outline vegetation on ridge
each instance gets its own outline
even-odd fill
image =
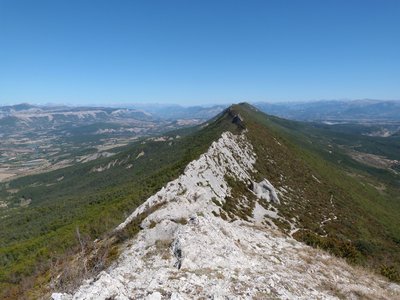
[[[281,214],[288,220],[296,218],[300,230],[295,234],[296,238],[310,245],[323,248],[339,256],[347,258],[349,262],[361,264],[372,268],[393,280],[400,281],[400,220],[398,216],[400,209],[400,197],[399,176],[391,173],[381,176],[375,169],[366,167],[352,160],[339,148],[335,148],[335,153],[327,155],[325,143],[330,134],[310,124],[286,120],[264,114],[248,104],[232,106],[242,117],[257,156],[256,168],[259,172],[255,174],[259,179],[266,178],[276,187],[284,187],[288,191],[282,203],[276,206]],[[375,186],[384,185],[386,189],[382,191]]]
[[[140,140],[124,152],[109,158],[100,159],[87,163],[47,173],[20,178],[1,186],[0,196],[9,197],[8,189],[16,190],[9,202],[16,204],[12,208],[0,211],[0,227],[5,230],[0,231],[0,298],[17,298],[23,295],[34,298],[51,279],[50,269],[75,253],[80,253],[80,246],[76,234],[77,227],[83,240],[90,241],[101,237],[125,219],[126,216],[164,185],[181,174],[188,163],[207,150],[211,143],[219,137],[224,130],[238,131],[237,126],[232,124],[230,116],[223,114],[213,119],[207,127],[199,126],[195,128],[179,130],[169,133],[167,141]],[[29,207],[18,207],[21,196],[31,200]],[[100,172],[92,171],[100,166],[106,166],[113,161],[117,161],[113,166]],[[56,180],[63,177],[62,181]],[[143,156],[138,155],[143,152]]]
[[[285,188],[280,204],[274,206],[286,220],[292,220],[299,229],[294,236],[312,246],[325,249],[352,262],[371,267],[393,280],[399,280],[400,252],[400,219],[399,179],[396,175],[363,165],[353,160],[335,143],[340,136],[321,127],[269,116],[246,104],[239,104],[232,107],[203,126],[172,132],[165,141],[141,140],[118,155],[47,173],[20,178],[0,187],[0,198],[7,198],[12,203],[11,208],[0,211],[0,245],[0,298],[33,297],[41,294],[54,275],[50,270],[60,265],[64,259],[80,253],[83,244],[98,238],[111,238],[106,234],[118,224],[141,203],[168,182],[182,173],[186,165],[201,154],[225,131],[239,132],[244,127],[257,155],[255,179],[260,180],[266,178],[277,188]],[[255,201],[246,186],[227,178],[234,196],[246,196],[246,203],[239,203],[239,197],[232,197],[220,204],[219,214],[223,219],[250,218]],[[128,230],[111,242],[105,255],[111,260],[119,253],[114,246],[125,238],[133,235],[140,229],[135,221]],[[363,147],[376,150],[372,139],[366,139]],[[32,199],[28,207],[19,207],[20,199]],[[291,225],[284,222],[276,222],[282,229],[288,231]],[[386,153],[393,152],[389,146],[381,150]],[[240,115],[235,124],[231,122],[236,115]],[[382,185],[386,186],[384,190],[377,189]]]

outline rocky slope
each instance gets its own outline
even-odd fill
[[[53,293],[53,299],[227,299],[337,299],[344,298],[391,299],[400,298],[400,287],[362,269],[349,266],[344,261],[307,246],[280,232],[273,222],[280,217],[278,212],[270,206],[270,202],[278,203],[285,192],[274,188],[267,178],[260,182],[254,182],[256,156],[246,134],[234,135],[226,131],[219,140],[213,143],[207,152],[187,166],[183,175],[171,182],[144,203],[114,231],[119,232],[144,213],[149,212],[141,224],[142,229],[135,237],[124,244],[122,254],[112,266],[95,277],[84,282],[73,294]],[[239,196],[232,186],[237,181],[248,188]],[[248,216],[235,218],[234,214],[245,210]],[[235,205],[231,208],[233,196]]]

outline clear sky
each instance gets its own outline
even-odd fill
[[[193,104],[206,103],[227,103],[241,101],[289,101],[327,99],[400,99],[400,0],[279,0],[271,1],[169,0],[155,1],[47,0],[0,0],[0,105],[23,102],[38,103],[99,104],[147,102]]]

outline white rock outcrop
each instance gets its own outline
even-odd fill
[[[333,257],[323,252],[309,247],[285,235],[276,229],[263,225],[262,218],[268,212],[257,204],[254,214],[255,222],[237,220],[232,222],[224,220],[218,216],[220,208],[216,203],[224,203],[225,197],[230,195],[230,189],[224,177],[228,174],[247,183],[252,181],[256,157],[244,134],[236,136],[228,132],[223,134],[219,140],[213,143],[207,152],[188,165],[183,175],[171,182],[144,203],[115,230],[120,230],[141,213],[157,204],[160,208],[150,214],[142,223],[143,228],[136,237],[126,243],[121,255],[111,267],[94,278],[83,283],[73,295],[56,293],[51,296],[56,300],[77,299],[261,299],[330,299],[350,298],[391,299],[400,298],[400,287],[362,269],[349,266],[345,261]],[[255,195],[268,201],[279,202],[275,189],[269,181],[264,180],[254,188]]]
[[[280,203],[278,196],[274,187],[267,179],[265,179],[259,183],[253,182],[253,191],[257,196],[258,198],[267,200],[268,202],[272,202],[276,204]]]

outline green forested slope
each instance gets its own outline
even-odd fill
[[[290,121],[267,115],[246,104],[234,106],[234,108],[242,116],[258,158],[257,162],[258,176],[268,178],[275,187],[289,187],[288,198],[276,207],[288,219],[296,217],[300,229],[294,236],[311,245],[321,247],[339,256],[345,257],[351,262],[368,266],[394,280],[399,280],[400,262],[400,176],[390,171],[378,169],[361,164],[351,159],[335,142],[339,135],[312,124]],[[381,148],[382,152],[390,152],[394,146],[391,142],[388,147],[384,147],[378,138],[376,144],[370,138],[365,144],[372,148]],[[341,136],[348,144],[355,142],[355,135]],[[288,224],[280,224],[283,229],[288,229]]]
[[[232,107],[203,126],[169,133],[171,139],[161,142],[147,140],[139,141],[125,151],[115,156],[39,175],[23,177],[1,187],[0,196],[14,204],[8,209],[0,211],[0,289],[5,297],[32,296],[49,282],[51,274],[48,270],[59,261],[80,251],[76,231],[78,227],[82,239],[89,241],[101,237],[114,227],[147,198],[169,181],[181,174],[188,162],[198,157],[224,130],[238,132],[244,127],[257,155],[256,167],[258,172],[253,175],[258,179],[267,178],[276,188],[285,187],[287,192],[280,205],[275,206],[286,220],[294,219],[298,230],[293,236],[311,245],[325,249],[352,262],[370,267],[394,280],[399,280],[400,252],[400,209],[399,176],[391,172],[369,167],[352,160],[338,145],[342,143],[353,143],[354,135],[339,134],[321,126],[285,120],[264,114],[248,104],[239,104]],[[395,155],[396,144],[383,145],[366,138],[364,147]],[[28,207],[19,207],[21,198],[33,200]],[[281,220],[277,225],[289,232],[290,224]],[[232,123],[233,116],[239,114],[242,119],[238,126]],[[101,172],[92,171],[111,163],[112,167]]]
[[[148,140],[139,141],[124,152],[112,157],[62,169],[47,173],[20,178],[1,186],[1,197],[11,203],[8,209],[0,211],[0,284],[0,296],[13,298],[19,297],[34,287],[40,289],[40,282],[47,282],[49,269],[54,261],[61,259],[67,252],[71,254],[79,250],[76,229],[79,228],[80,235],[87,240],[93,240],[100,237],[118,224],[141,203],[168,182],[181,174],[188,163],[207,150],[210,144],[219,137],[222,132],[227,130],[236,131],[237,127],[231,121],[230,117],[225,114],[215,118],[209,126],[175,131],[167,135],[171,138],[162,142]],[[20,199],[32,199],[28,207],[19,207]],[[111,163],[111,167],[101,172],[93,172],[97,168],[107,166]]]

